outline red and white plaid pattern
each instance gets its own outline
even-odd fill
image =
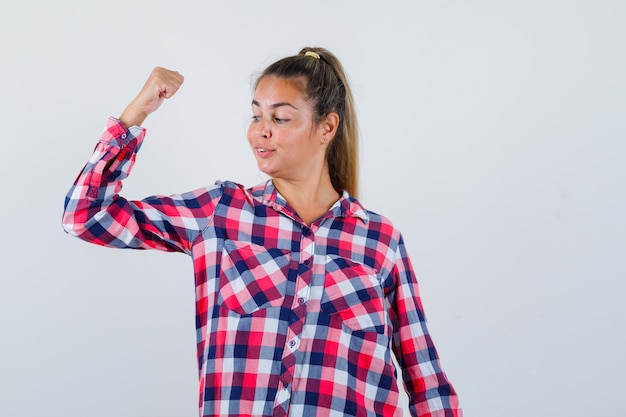
[[[197,345],[200,382],[200,416],[402,416],[391,350],[398,357],[413,416],[461,416],[457,395],[442,370],[426,325],[415,277],[400,234],[386,218],[366,210],[347,193],[323,216],[308,227],[278,194],[271,181],[249,189],[228,181],[180,195],[150,197],[140,201],[128,201],[119,195],[122,180],[128,176],[146,131],[138,128],[125,129],[118,120],[111,118],[92,156],[66,197],[63,224],[66,231],[87,241],[104,246],[184,252],[191,256],[195,272]]]

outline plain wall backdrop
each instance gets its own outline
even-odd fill
[[[179,93],[146,121],[147,138],[122,194],[130,198],[187,191],[225,178],[253,186],[262,180],[246,141],[252,80],[266,65],[307,45],[327,47],[341,59],[353,84],[362,130],[362,200],[367,207],[392,219],[403,233],[418,277],[429,325],[445,369],[459,393],[466,416],[495,417],[616,415],[623,411],[625,362],[626,194],[626,3],[620,0],[434,1],[189,1],[47,1],[3,3],[0,13],[0,114],[3,147],[0,168],[2,237],[0,256],[0,416],[196,416],[197,402],[192,265],[185,255],[104,249],[65,235],[60,226],[63,198],[78,172],[87,161],[109,115],[118,116],[156,65],[180,71],[187,79]]]

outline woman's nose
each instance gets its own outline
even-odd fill
[[[258,132],[259,136],[268,139],[271,135],[271,131],[267,122],[261,119],[258,123]]]

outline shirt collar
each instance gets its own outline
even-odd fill
[[[272,179],[248,189],[249,194],[255,199],[265,205],[271,207],[277,211],[284,211],[291,212],[285,199],[279,194],[274,185]],[[369,220],[369,216],[366,209],[362,206],[360,202],[344,190],[340,198],[330,209],[334,217],[355,217],[360,219],[366,224]]]

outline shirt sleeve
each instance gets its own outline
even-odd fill
[[[402,370],[402,376],[409,399],[409,407],[413,416],[446,417],[462,417],[457,394],[441,368],[438,355],[426,325],[426,321],[418,289],[418,284],[405,248],[402,236],[399,241],[396,253],[396,260],[392,276],[395,280],[395,289],[391,303],[392,322],[394,327],[393,342],[393,349]]]
[[[139,201],[130,201],[119,195],[122,188],[122,182],[129,174],[135,162],[136,155],[145,136],[145,129],[134,126],[127,130],[120,121],[114,118],[109,118],[106,128],[96,146],[93,154],[66,195],[62,220],[63,229],[68,233],[95,244],[119,248],[154,249],[189,253],[194,240],[209,222],[222,191],[220,186],[209,187],[178,195],[150,197]]]

